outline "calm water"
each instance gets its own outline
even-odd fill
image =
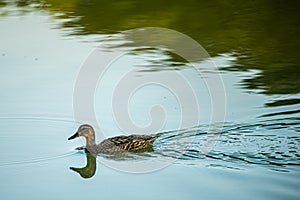
[[[205,2],[191,1],[183,3],[179,1],[166,2],[154,1],[56,1],[52,0],[34,1],[0,1],[0,80],[1,84],[0,125],[0,145],[2,149],[0,156],[1,195],[3,199],[74,199],[91,198],[114,199],[266,199],[300,199],[300,163],[299,68],[299,2],[269,1],[252,2],[222,1]],[[119,121],[112,108],[128,108],[130,118],[137,126],[146,127],[152,123],[162,125],[159,129],[151,128],[143,130],[160,136],[153,146],[153,151],[113,156],[102,155],[95,158],[83,150],[84,139],[66,140],[77,128],[78,123],[89,121],[83,117],[78,122],[74,114],[74,88],[84,63],[99,44],[101,53],[122,49],[128,52],[112,62],[96,85],[94,100],[95,115],[100,126],[97,130],[98,141],[104,138],[129,133],[121,127],[128,121]],[[152,48],[143,45],[145,40],[150,43],[172,41],[172,38],[152,38],[147,35],[139,37],[126,30],[143,27],[164,27],[184,33],[200,43],[210,55],[211,59],[194,60],[194,64],[201,68],[201,76],[197,74],[191,64],[181,57],[160,46]],[[212,95],[209,90],[209,81],[213,74],[221,74],[226,96],[226,114],[222,130],[209,134],[213,109]],[[172,77],[178,74],[186,78],[168,87],[159,84],[141,85],[128,99],[118,98],[115,102],[113,90],[128,71],[134,72],[129,83],[137,83],[150,77],[167,77],[166,83],[175,83]],[[181,127],[182,113],[187,108],[187,122],[193,121],[193,99],[188,95],[183,100],[189,104],[182,103],[176,92],[184,91],[183,80],[192,87],[199,109],[199,123],[188,127]],[[153,105],[160,105],[164,110],[151,110]],[[219,69],[207,68],[212,61]],[[224,92],[218,89],[217,94]]]

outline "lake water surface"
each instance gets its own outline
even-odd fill
[[[215,1],[211,2],[191,1],[183,3],[179,1],[166,2],[154,1],[62,1],[47,0],[43,1],[0,1],[0,103],[0,146],[2,150],[0,156],[0,190],[2,199],[142,199],[300,199],[300,126],[299,105],[300,101],[299,62],[299,3],[279,1],[242,2],[238,1]],[[82,69],[96,50],[106,55],[115,50],[128,52],[114,60],[96,82],[93,107],[97,125],[97,141],[113,136],[139,132],[159,135],[151,152],[130,153],[119,156],[100,155],[96,158],[83,150],[84,139],[67,140],[76,130],[79,124],[90,121],[81,114],[91,108],[91,104],[81,104],[80,112],[74,108],[74,94]],[[152,44],[168,41],[174,42],[177,38],[141,36],[134,35],[127,30],[147,27],[159,27],[180,32],[194,39],[209,53],[210,58],[195,59],[192,64],[163,46],[153,48]],[[139,87],[133,89],[127,94],[125,90],[119,97],[113,93],[124,80],[128,83],[140,83]],[[221,86],[211,92],[212,77],[221,76]],[[222,125],[212,122],[213,112],[221,111]],[[151,84],[143,84],[148,77],[162,77]],[[128,112],[133,126],[119,117]],[[192,88],[192,96],[185,92],[185,84]],[[85,91],[81,91],[82,98],[85,103]],[[128,71],[133,73],[127,81]],[[198,123],[190,123],[195,121],[195,109]],[[174,79],[178,74],[184,79]],[[218,68],[210,68],[212,62]],[[144,45],[145,40],[151,46]],[[89,84],[89,79],[82,84]],[[187,123],[183,127],[182,120]]]

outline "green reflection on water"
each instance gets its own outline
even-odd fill
[[[153,0],[149,1],[127,0],[118,1],[100,0],[69,0],[65,1],[55,0],[38,1],[34,0],[17,0],[16,6],[25,7],[33,3],[38,8],[49,11],[56,18],[69,20],[63,23],[62,27],[75,28],[72,34],[79,35],[106,33],[115,33],[132,28],[152,26],[170,28],[188,35],[199,42],[212,56],[229,53],[237,57],[232,67],[224,70],[241,70],[258,69],[262,72],[257,76],[244,80],[243,85],[249,89],[262,89],[265,94],[295,94],[300,92],[299,66],[300,60],[298,53],[300,45],[298,37],[300,33],[299,7],[300,9],[300,1],[287,2],[282,0],[240,1],[226,0],[204,1],[195,0],[185,1],[163,1]]]
[[[86,151],[86,166],[81,168],[71,167],[69,168],[72,170],[78,173],[79,173],[82,178],[89,178],[93,177],[96,171],[96,155],[94,155]]]

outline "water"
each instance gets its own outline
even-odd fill
[[[169,3],[126,1],[113,2],[99,1],[75,1],[59,2],[50,1],[18,1],[12,2],[0,1],[0,59],[1,67],[0,142],[1,196],[6,199],[80,199],[84,198],[125,199],[150,198],[165,199],[299,199],[300,156],[299,77],[298,37],[299,32],[298,3],[290,5],[282,1],[243,2],[215,1],[211,3],[194,1],[183,3],[176,1]],[[178,97],[184,85],[182,81],[169,88],[178,89],[173,91],[156,84],[141,87],[128,99],[118,98],[114,105],[118,107],[128,106],[130,119],[148,133],[160,135],[151,152],[131,153],[115,156],[99,155],[96,159],[81,148],[84,144],[84,139],[66,140],[77,128],[78,122],[74,117],[73,94],[76,81],[84,62],[99,43],[103,52],[121,49],[130,52],[115,60],[97,83],[94,99],[95,116],[100,125],[97,129],[97,140],[127,133],[127,123],[119,122],[113,107],[113,92],[124,73],[133,70],[132,82],[155,76],[167,77],[166,83],[173,83],[175,74],[183,76],[193,89],[199,108],[199,124],[182,128],[180,122],[184,109]],[[203,46],[211,56],[211,60],[200,60],[193,62],[202,70],[200,77],[190,63],[164,48],[145,48],[142,42],[173,41],[169,38],[133,37],[125,30],[149,26],[170,28],[190,36]],[[210,132],[213,103],[209,92],[208,79],[218,73],[222,76],[226,96],[226,116],[222,130]],[[187,121],[194,122],[192,98],[188,94]],[[214,62],[220,71],[207,67],[210,61]],[[164,110],[159,110],[155,105],[160,105]]]

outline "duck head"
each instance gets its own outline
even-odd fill
[[[85,124],[83,125],[81,125],[78,129],[76,133],[67,139],[69,140],[82,136],[88,139],[91,138],[95,139],[94,138],[95,133],[93,127],[91,125]]]

